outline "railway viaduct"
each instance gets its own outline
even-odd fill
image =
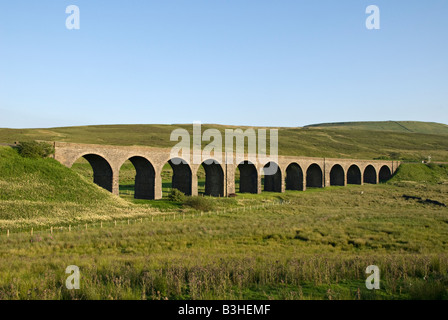
[[[239,192],[258,193],[262,191],[281,192],[288,190],[304,190],[308,187],[323,187],[335,185],[344,186],[348,184],[375,184],[389,179],[400,165],[399,161],[345,159],[337,158],[320,158],[285,156],[278,156],[278,163],[254,163],[247,161],[248,157],[244,157],[244,162],[231,164],[219,163],[212,158],[201,164],[192,164],[188,159],[170,158],[170,149],[134,146],[118,146],[83,144],[55,142],[55,159],[69,168],[81,157],[85,158],[93,168],[95,183],[107,190],[118,195],[119,191],[119,174],[121,166],[129,159],[136,169],[135,186],[135,198],[142,199],[162,199],[162,180],[161,175],[164,165],[169,163],[173,170],[172,187],[178,189],[188,195],[198,195],[197,171],[202,164],[206,173],[205,194],[215,196],[226,196],[236,192],[237,185]],[[272,165],[279,167],[274,175],[264,175],[266,168]],[[235,183],[235,175],[237,167],[240,172],[239,184]],[[264,178],[264,189],[262,190],[262,178]]]

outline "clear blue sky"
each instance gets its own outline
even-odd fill
[[[96,124],[170,123],[191,123],[196,120],[204,122],[237,125],[296,126],[324,122],[372,120],[415,120],[448,123],[448,1],[324,0],[133,0],[129,1],[77,0],[15,0],[0,2],[0,127],[45,127]],[[381,11],[381,30],[367,30],[365,8],[371,4],[377,5]],[[66,7],[72,4],[80,7],[81,30],[66,30]]]

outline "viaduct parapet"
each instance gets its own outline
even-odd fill
[[[287,190],[304,190],[311,187],[324,187],[334,185],[345,186],[349,184],[375,184],[390,179],[400,164],[399,161],[346,159],[338,158],[321,158],[286,156],[279,156],[276,164],[268,160],[263,162],[255,161],[250,162],[247,155],[243,157],[243,161],[239,163],[227,164],[218,162],[213,156],[202,164],[193,164],[188,159],[174,158],[170,156],[171,149],[167,149],[137,146],[119,146],[83,144],[55,142],[55,159],[67,167],[71,167],[81,157],[85,158],[93,168],[95,183],[115,194],[119,194],[119,174],[121,166],[129,159],[136,169],[135,186],[135,197],[139,199],[162,199],[162,169],[168,162],[173,169],[172,188],[176,188],[188,195],[198,195],[198,183],[197,174],[199,167],[203,165],[206,175],[205,194],[215,196],[227,196],[236,192],[259,193],[263,191],[280,192]],[[278,167],[275,174],[265,175],[266,170],[271,166]],[[239,181],[235,182],[235,174],[238,167],[240,174]],[[224,153],[220,159],[225,159]]]

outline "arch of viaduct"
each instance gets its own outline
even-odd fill
[[[334,185],[344,186],[351,184],[377,183],[388,180],[394,173],[401,163],[397,161],[344,159],[338,158],[320,158],[285,156],[278,156],[278,169],[274,175],[263,175],[266,167],[272,165],[269,161],[265,163],[252,163],[247,160],[238,164],[221,164],[212,158],[201,164],[190,164],[189,159],[171,158],[169,149],[133,146],[117,146],[65,143],[55,142],[55,159],[69,168],[81,157],[85,158],[93,168],[95,183],[115,194],[119,194],[119,174],[121,166],[129,159],[136,169],[135,186],[135,197],[141,199],[162,199],[162,180],[161,175],[164,165],[169,163],[173,169],[172,188],[176,188],[188,195],[198,195],[197,171],[202,164],[206,172],[205,194],[215,196],[228,196],[236,191],[235,175],[237,166],[240,172],[239,187],[239,192],[256,193],[262,193],[262,178],[264,178],[264,191],[281,192],[288,190],[304,190],[308,187],[324,187]]]

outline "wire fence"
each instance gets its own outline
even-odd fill
[[[16,235],[22,235],[29,234],[30,236],[54,234],[68,232],[77,232],[95,229],[111,228],[113,227],[128,226],[150,222],[180,221],[181,220],[193,219],[210,216],[216,216],[261,209],[279,205],[290,204],[290,201],[281,200],[268,203],[230,208],[213,211],[201,211],[179,212],[166,212],[154,214],[150,216],[140,217],[135,217],[127,219],[121,219],[72,224],[67,224],[59,226],[33,227],[26,229],[11,230],[9,229],[1,229],[0,233],[0,237],[4,237],[8,238],[15,234]]]

